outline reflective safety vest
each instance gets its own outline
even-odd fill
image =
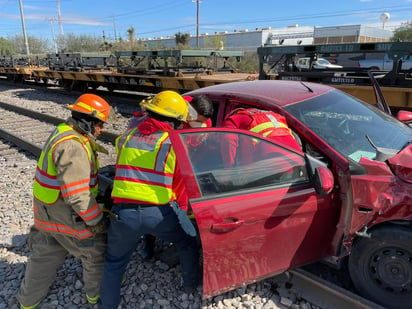
[[[133,200],[137,203],[162,205],[168,203],[174,198],[172,190],[172,186],[176,163],[176,157],[168,133],[160,131],[153,134],[147,135],[142,135],[136,127],[127,131],[116,139],[116,149],[118,156],[112,193],[112,198]]]
[[[98,193],[98,162],[97,157],[91,146],[89,138],[77,132],[70,126],[64,123],[58,125],[47,142],[39,158],[34,180],[33,189],[33,194],[35,198],[44,204],[51,205],[57,202],[61,194],[67,196],[75,193],[80,190],[84,190],[87,186],[95,198]],[[89,182],[77,183],[70,186],[61,187],[59,182],[57,180],[57,172],[52,160],[54,148],[59,144],[72,138],[82,144],[88,156],[92,173]]]
[[[274,112],[255,109],[249,109],[245,110],[241,110],[235,114],[248,114],[253,118],[252,122],[249,127],[250,128],[244,128],[249,131],[260,134],[266,137],[285,136],[291,135],[294,139],[292,132],[288,126],[285,117]]]

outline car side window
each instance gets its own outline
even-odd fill
[[[200,145],[193,147],[189,143],[185,143],[186,150],[202,195],[206,196],[271,186],[283,186],[309,182],[309,178],[304,157],[268,141],[245,134],[229,132],[207,132],[203,130],[198,133],[182,133],[183,140],[188,141],[202,137],[203,141]]]

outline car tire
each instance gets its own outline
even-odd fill
[[[349,257],[348,265],[350,276],[357,291],[363,296],[388,308],[404,309],[411,308],[412,300],[412,231],[410,227],[392,225],[370,231],[371,238],[360,238],[354,243],[352,251]]]

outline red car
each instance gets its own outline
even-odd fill
[[[200,234],[203,256],[203,297],[207,298],[308,263],[321,260],[340,266],[347,264],[352,280],[359,293],[389,308],[410,308],[412,301],[412,129],[387,113],[329,86],[305,82],[260,80],[222,84],[191,91],[187,95],[206,95],[213,101],[215,109],[214,128],[177,130],[170,134],[179,164],[183,172],[190,202]],[[284,115],[302,146],[302,152],[248,131],[219,127],[227,113],[240,106],[271,110]],[[241,141],[252,141],[266,152],[249,153],[253,159],[251,164],[239,158],[233,167],[224,169],[220,149],[226,135],[237,135]],[[200,146],[193,147],[187,142],[191,136],[204,140]],[[402,119],[411,119],[411,112],[402,112]]]

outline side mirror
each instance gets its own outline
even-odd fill
[[[411,126],[412,120],[412,112],[403,110],[402,110],[398,112],[397,117],[398,120],[410,126]]]
[[[332,173],[328,168],[323,166],[315,167],[315,171],[313,179],[316,192],[320,195],[325,195],[329,194],[332,190],[334,185],[334,178]]]

